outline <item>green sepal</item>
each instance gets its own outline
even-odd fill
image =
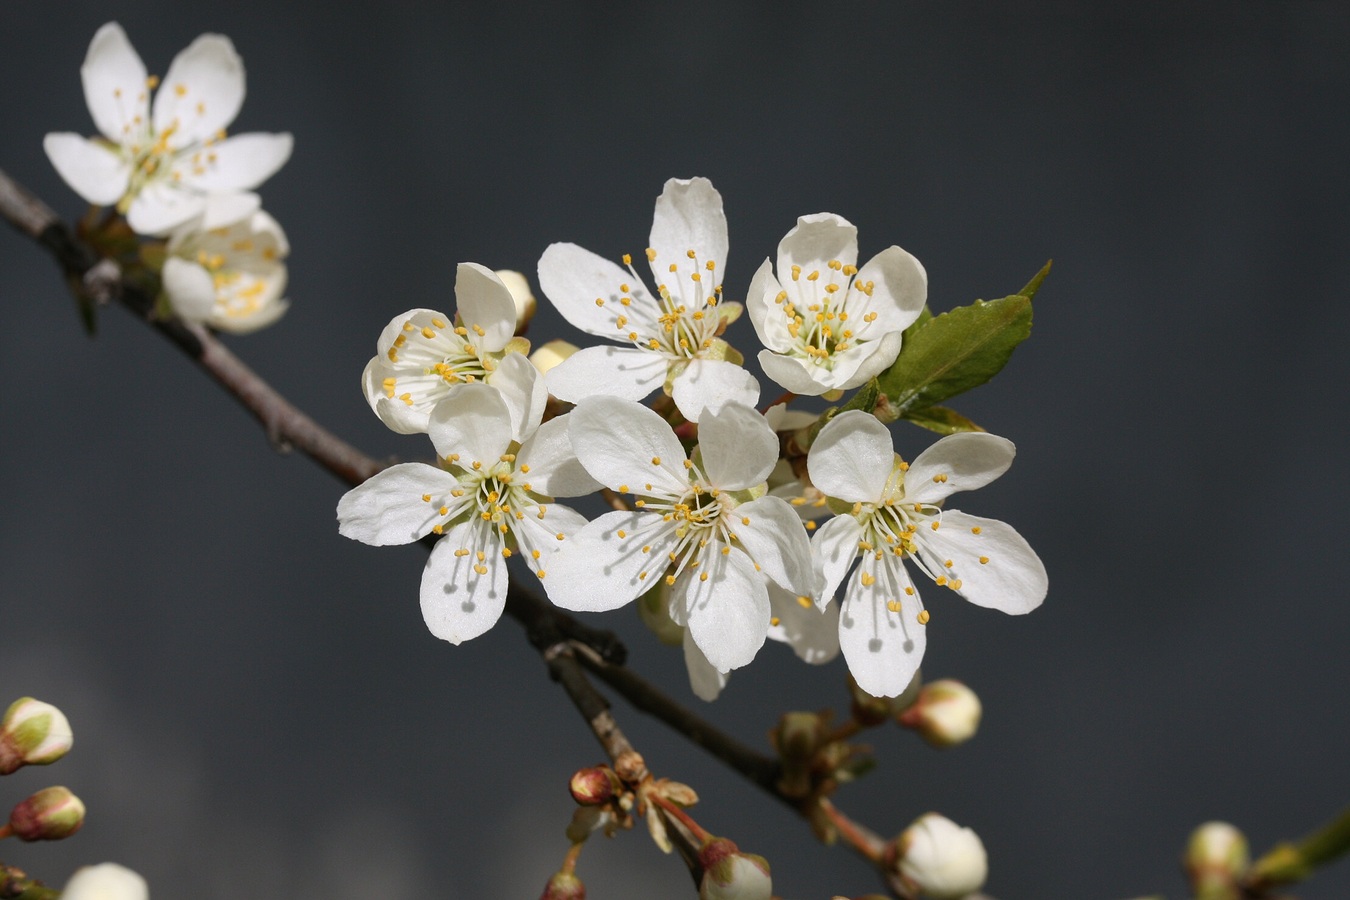
[[[139,258],[142,265],[147,269],[157,274],[161,272],[166,261],[167,257],[166,245],[161,242],[147,242],[139,246]]]
[[[927,429],[943,435],[949,435],[961,432],[982,432],[986,430],[966,417],[949,408],[938,406],[932,406],[917,410],[911,409],[904,413],[903,418]]]

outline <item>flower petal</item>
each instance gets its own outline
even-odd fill
[[[578,611],[608,611],[625,605],[656,584],[667,565],[667,555],[676,545],[675,529],[654,513],[616,511],[597,518],[571,536],[550,559],[543,584],[550,600],[561,608]]]
[[[1011,526],[1001,521],[969,515],[956,510],[942,512],[939,529],[922,528],[916,536],[921,554],[931,571],[944,573],[949,578],[948,585],[961,583],[956,590],[972,604],[1012,614],[1026,614],[1041,605],[1048,590],[1048,577],[1042,562],[1022,536]],[[949,567],[944,564],[948,559],[954,564]]]
[[[570,438],[579,460],[592,477],[611,489],[643,494],[681,495],[690,484],[682,464],[686,458],[683,448],[668,423],[657,413],[634,402],[615,397],[597,396],[582,400],[571,414]]]
[[[677,292],[690,283],[692,274],[707,280],[706,293],[710,295],[715,285],[720,283],[725,268],[728,246],[728,229],[721,196],[708,179],[699,177],[687,180],[668,179],[656,203],[648,245],[657,252],[651,263],[656,282],[678,285]]]
[[[581,349],[549,370],[545,377],[548,392],[560,399],[575,403],[587,397],[600,394],[618,397],[634,401],[642,399],[663,384],[668,370],[668,363],[661,355],[643,350],[604,345]]]
[[[711,664],[693,639],[690,631],[685,628],[682,646],[691,689],[700,699],[709,702],[715,701],[725,686],[729,677],[726,673],[720,672]]]
[[[130,178],[130,166],[114,152],[101,145],[74,133],[47,133],[42,144],[51,163],[66,183],[85,200],[96,205],[106,206],[117,202],[127,190]]]
[[[430,533],[433,526],[443,520],[436,505],[422,499],[429,494],[435,501],[447,496],[458,487],[458,481],[453,475],[436,467],[420,463],[404,463],[383,470],[343,496],[337,507],[341,535],[375,546],[384,546],[411,543]]]
[[[183,183],[207,192],[228,192],[249,190],[260,185],[278,171],[289,159],[293,148],[293,137],[288,133],[267,133],[255,132],[234,136],[212,146],[206,153],[205,161],[195,161],[196,157],[182,157],[176,162],[174,171],[179,173]]]
[[[849,581],[842,604],[839,625],[840,645],[854,679],[865,692],[878,697],[894,697],[903,692],[919,667],[926,647],[926,627],[916,619],[921,606],[917,595],[905,592],[913,587],[900,559],[888,556],[869,570],[870,561],[866,559]],[[900,611],[894,611],[886,604],[898,600]]]
[[[840,353],[833,354],[833,367],[828,370],[817,367],[808,367],[808,372],[815,374],[822,384],[833,390],[849,390],[862,385],[891,366],[899,355],[903,339],[903,332],[898,330],[882,335],[879,340],[862,342]]]
[[[839,606],[831,603],[822,610],[810,602],[803,604],[798,596],[782,589],[771,582],[767,586],[772,614],[768,635],[769,639],[788,644],[799,658],[810,664],[818,665],[832,660],[839,652]]]
[[[790,356],[781,355],[766,349],[759,352],[757,358],[766,375],[787,391],[803,396],[817,396],[831,390],[830,386],[818,380],[814,374],[817,367],[811,365],[805,360]]]
[[[777,299],[784,289],[774,275],[771,261],[766,258],[754,275],[746,296],[746,308],[759,340],[768,350],[782,352],[788,350],[795,344],[787,327],[787,319]]]
[[[799,217],[797,225],[781,240],[778,248],[777,271],[780,281],[791,291],[792,265],[801,267],[803,279],[813,271],[825,270],[830,261],[837,260],[843,265],[855,265],[857,258],[857,228],[842,217],[827,212]]]
[[[724,544],[713,539],[700,555],[703,564],[697,569],[685,568],[672,590],[672,604],[683,607],[685,619],[695,642],[711,664],[721,673],[749,664],[765,641],[771,616],[766,585],[747,555],[734,549],[728,553],[721,552]]]
[[[173,127],[172,146],[181,147],[204,141],[229,125],[237,115],[245,96],[245,78],[243,64],[228,36],[204,33],[174,57],[154,99],[152,112],[155,131],[160,136]]]
[[[859,555],[859,542],[863,530],[861,524],[852,515],[840,515],[831,519],[817,529],[810,539],[812,552],[822,567],[824,580],[819,602],[822,606],[832,598],[850,568]]]
[[[956,492],[973,490],[988,484],[1000,477],[1010,466],[1015,455],[1015,445],[1007,439],[987,433],[968,432],[945,436],[917,456],[905,474],[906,501],[933,504]]]
[[[808,471],[814,486],[828,496],[851,502],[875,502],[879,500],[893,469],[894,459],[893,443],[889,430],[871,414],[860,410],[850,410],[837,415],[820,430],[808,454]]]
[[[458,453],[460,465],[467,467],[476,462],[488,467],[496,464],[513,439],[512,423],[507,405],[500,392],[488,385],[480,383],[454,385],[442,401],[436,405],[430,416],[428,432],[440,458],[446,458]]]
[[[202,266],[177,257],[166,258],[162,272],[162,285],[176,314],[183,320],[200,323],[206,321],[212,314],[215,306],[216,292],[211,274]]]
[[[261,212],[261,199],[258,194],[248,191],[232,191],[228,192],[208,194],[200,226],[204,231],[230,226],[258,215],[268,215]],[[285,256],[288,251],[283,235],[280,243],[281,249],[278,255]]]
[[[498,621],[504,608],[509,584],[506,562],[500,555],[500,544],[493,533],[491,525],[476,517],[451,529],[434,547],[424,570],[420,593],[422,613],[429,630],[437,637],[455,644],[482,635]],[[456,550],[469,550],[466,554],[456,555]]]
[[[130,144],[145,132],[149,106],[146,68],[118,22],[109,22],[99,28],[91,42],[81,69],[81,77],[86,101],[97,130],[118,145]]]
[[[597,491],[601,487],[586,471],[577,458],[569,436],[570,412],[545,422],[522,444],[517,455],[516,472],[523,472],[516,480],[531,484],[530,489],[536,493],[552,497],[570,497],[581,496]]]
[[[131,228],[139,234],[153,236],[163,235],[175,228],[203,214],[207,207],[207,195],[171,181],[153,181],[144,187],[133,199],[127,213],[127,221]]]
[[[764,574],[786,590],[814,601],[821,593],[822,585],[814,568],[810,544],[805,527],[790,505],[780,498],[766,496],[736,507],[732,514],[734,521],[732,529],[742,547]]]
[[[921,263],[913,256],[898,246],[891,246],[875,256],[860,268],[854,282],[873,283],[867,308],[877,313],[877,318],[867,325],[867,331],[859,330],[860,334],[874,339],[881,332],[902,331],[917,319],[926,303],[928,286],[926,272]]]
[[[553,573],[553,565],[561,551],[588,523],[585,517],[565,505],[552,503],[529,507],[521,507],[515,511],[525,514],[512,521],[509,527],[520,549],[525,555],[525,563],[542,579]]]
[[[747,489],[765,482],[778,459],[779,442],[762,415],[751,407],[733,402],[716,412],[705,414],[699,421],[699,441],[703,468],[711,485],[724,490],[734,491]]]
[[[715,411],[732,401],[752,408],[758,401],[760,392],[758,381],[743,366],[724,360],[694,358],[673,381],[672,398],[683,416],[690,421],[699,421],[706,410]]]
[[[629,318],[655,308],[656,302],[646,291],[645,287],[629,271],[610,261],[572,243],[555,243],[546,248],[537,265],[540,289],[570,324],[587,333],[615,340],[625,340],[630,328],[619,328],[616,324],[617,316],[626,314]],[[620,285],[629,284],[632,301],[628,307],[622,306]]]
[[[515,328],[515,303],[509,290],[496,274],[482,265],[471,263],[459,263],[456,271],[455,294],[458,313],[463,325],[477,336],[470,339],[489,351],[499,351],[513,338]]]
[[[496,368],[486,379],[487,383],[500,392],[510,414],[512,433],[515,440],[522,441],[538,428],[548,399],[544,378],[522,353],[513,352],[505,355]]]

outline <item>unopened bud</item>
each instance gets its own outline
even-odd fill
[[[559,871],[551,877],[542,894],[540,900],[585,900],[586,892],[583,882],[572,872],[566,871]]]
[[[72,730],[66,717],[55,706],[25,696],[11,704],[0,723],[0,775],[10,774],[24,765],[43,765],[52,763],[64,756],[71,748],[73,740]]]
[[[825,739],[825,723],[820,714],[804,712],[789,712],[782,716],[777,726],[770,734],[770,738],[779,755],[781,764],[779,786],[785,795],[792,797],[806,796],[811,791],[811,773],[815,760],[815,756]]]
[[[1205,900],[1224,900],[1240,897],[1239,883],[1249,867],[1248,845],[1244,836],[1237,828],[1225,822],[1211,821],[1201,825],[1191,835],[1183,861],[1194,895]]]
[[[640,783],[649,775],[644,759],[637,751],[627,750],[620,753],[614,764],[614,770],[620,779],[626,784],[633,785]]]
[[[67,883],[61,894],[61,900],[148,900],[149,894],[145,879],[134,871],[114,863],[103,863],[78,869]]]
[[[533,317],[537,308],[537,302],[531,290],[528,280],[522,273],[512,270],[497,270],[495,274],[507,288],[515,304],[516,314],[515,334],[522,334]]]
[[[55,840],[66,838],[80,829],[84,822],[85,814],[84,804],[64,786],[46,788],[34,794],[19,804],[12,810],[7,827],[8,832],[24,841]]]
[[[704,871],[699,890],[699,900],[769,900],[772,896],[772,884],[769,863],[761,856],[742,853],[733,841],[714,837],[700,848],[699,862]]]
[[[572,777],[569,786],[570,792],[577,803],[584,806],[599,806],[609,801],[622,789],[622,785],[614,771],[607,766],[602,765],[578,770]]]
[[[560,338],[546,342],[529,355],[528,359],[541,374],[545,374],[571,356],[579,351],[579,347]]]
[[[928,813],[916,820],[889,847],[889,866],[914,890],[932,900],[956,900],[976,891],[982,886],[987,876],[987,855],[981,840],[970,828],[963,828],[937,813]]]
[[[975,736],[982,714],[982,707],[978,696],[960,681],[945,679],[923,685],[916,702],[897,718],[900,724],[916,731],[930,744],[937,747],[950,747],[964,742]]]

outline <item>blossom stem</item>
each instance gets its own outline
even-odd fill
[[[885,842],[871,830],[854,821],[841,811],[827,798],[821,797],[817,801],[822,812],[830,821],[847,844],[861,856],[879,867],[883,864],[885,852]]]
[[[660,807],[666,814],[680,823],[697,840],[705,844],[715,837],[704,829],[681,808],[656,792],[652,792],[647,797],[648,801]]]
[[[1272,888],[1301,881],[1309,877],[1317,867],[1332,861],[1350,851],[1350,809],[1345,809],[1336,818],[1296,843],[1287,842],[1278,844],[1253,864],[1243,886],[1247,896],[1266,896]]]

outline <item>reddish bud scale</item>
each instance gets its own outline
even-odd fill
[[[80,829],[84,822],[85,808],[82,802],[66,788],[58,786],[44,789],[34,794],[16,806],[11,812],[8,827],[12,834],[24,841],[55,840],[66,838]]]
[[[610,801],[621,786],[618,782],[617,775],[607,766],[595,766],[577,771],[572,777],[569,787],[573,799],[579,804],[585,806],[598,806]]]

